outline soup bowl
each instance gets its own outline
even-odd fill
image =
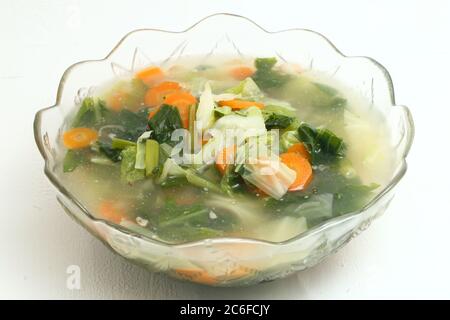
[[[149,29],[135,30],[126,35],[104,59],[79,62],[69,67],[62,76],[59,86],[55,105],[40,110],[35,116],[34,131],[37,146],[45,161],[45,174],[57,190],[56,198],[67,213],[117,254],[153,272],[161,272],[176,278],[213,286],[243,286],[276,279],[313,266],[336,251],[369,226],[374,219],[384,213],[394,195],[396,187],[406,171],[406,158],[413,139],[414,128],[411,116],[407,108],[395,104],[392,80],[385,68],[371,58],[363,57],[348,57],[339,52],[333,44],[319,33],[304,29],[295,29],[273,32],[265,30],[247,18],[228,14],[216,14],[206,18],[184,31],[178,32]],[[75,106],[99,84],[124,75],[131,74],[154,61],[164,65],[190,55],[202,55],[206,58],[218,54],[236,56],[274,56],[282,61],[299,65],[303,68],[316,70],[355,90],[369,102],[367,106],[380,114],[387,123],[394,162],[390,182],[384,186],[370,202],[361,209],[326,221],[287,241],[277,243],[252,239],[231,237],[207,239],[180,244],[168,244],[160,241],[148,234],[95,217],[59,177],[60,164],[64,153],[61,143],[61,128],[65,120],[74,110]]]

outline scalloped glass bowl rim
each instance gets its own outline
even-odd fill
[[[339,224],[356,215],[361,214],[374,205],[399,183],[406,172],[407,168],[406,159],[414,137],[414,126],[411,114],[407,107],[395,104],[394,90],[392,80],[386,68],[372,58],[364,56],[347,56],[338,50],[331,41],[321,34],[312,30],[300,28],[294,28],[275,31],[268,31],[250,19],[239,15],[224,13],[217,13],[204,18],[183,31],[172,31],[149,28],[138,29],[131,31],[121,38],[117,44],[103,59],[91,60],[86,60],[75,63],[66,69],[62,76],[58,86],[56,101],[54,105],[41,109],[36,113],[34,123],[34,133],[35,141],[41,154],[45,161],[45,166],[44,171],[47,177],[60,193],[75,204],[87,216],[95,223],[102,223],[123,233],[160,245],[171,247],[176,247],[195,246],[202,245],[205,241],[214,242],[238,242],[242,241],[279,246],[298,241],[314,233],[318,233],[322,230],[334,225]],[[48,158],[42,142],[43,140],[40,133],[42,114],[50,110],[59,106],[64,86],[65,79],[69,76],[72,69],[82,64],[100,62],[108,60],[112,55],[121,45],[127,37],[134,33],[145,31],[169,33],[184,33],[189,31],[206,20],[216,16],[228,16],[243,19],[253,24],[262,31],[269,34],[274,34],[295,31],[303,31],[310,32],[325,40],[335,52],[343,58],[350,59],[355,58],[362,59],[366,59],[377,66],[382,71],[389,88],[391,107],[401,107],[405,113],[409,127],[409,133],[408,140],[401,158],[401,167],[391,181],[367,204],[361,209],[326,221],[288,240],[281,242],[274,242],[243,237],[227,237],[207,238],[199,240],[173,244],[154,239],[103,219],[96,218],[61,184],[56,176],[48,167]]]

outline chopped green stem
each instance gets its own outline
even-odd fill
[[[131,146],[136,146],[136,143],[128,140],[117,138],[112,138],[112,148],[117,149],[124,149]]]
[[[191,213],[174,218],[160,223],[159,226],[163,228],[172,225],[176,225],[181,224],[190,220],[196,217],[207,214],[209,210],[205,208],[203,208],[198,210]]]
[[[189,183],[198,187],[213,191],[218,193],[222,193],[222,189],[218,186],[212,182],[209,181],[197,175],[192,169],[188,169],[187,171],[186,169],[186,179],[187,179]]]
[[[150,176],[158,165],[159,163],[159,144],[156,140],[148,139],[146,142],[145,160],[145,164],[146,176]]]
[[[194,104],[190,106],[189,111],[189,128],[190,138],[191,152],[193,152],[195,146],[195,142],[194,144],[196,138],[195,129],[196,109],[196,105]]]

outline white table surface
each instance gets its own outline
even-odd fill
[[[0,298],[107,298],[170,299],[187,298],[200,299],[263,298],[267,299],[428,298],[450,298],[450,186],[449,162],[450,98],[450,1],[268,1],[263,4],[257,1],[121,1],[46,1],[0,0],[0,196],[0,253]],[[113,254],[65,214],[55,200],[55,192],[42,173],[43,162],[34,143],[31,126],[36,110],[54,103],[58,82],[66,67],[79,60],[103,58],[124,34],[133,29],[147,27],[175,30],[185,29],[201,18],[216,12],[230,12],[247,16],[271,31],[301,26],[318,31],[329,37],[346,55],[369,55],[386,66],[394,80],[397,103],[410,106],[416,123],[416,138],[409,157],[409,170],[386,214],[339,252],[316,267],[282,280],[248,288],[230,289],[211,288],[180,282],[149,273]],[[79,265],[81,269],[81,290],[66,289],[66,268],[70,265]]]

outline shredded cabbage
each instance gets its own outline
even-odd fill
[[[178,165],[172,158],[169,158],[164,162],[163,169],[159,178],[158,179],[158,183],[160,183],[166,180],[168,176],[185,176],[185,170]]]
[[[274,242],[280,242],[288,240],[304,232],[308,229],[306,219],[303,217],[298,218],[290,216],[287,216],[282,218],[264,223],[264,224],[255,230],[254,237],[256,238]]]
[[[197,128],[201,129],[202,131],[208,128],[213,124],[214,120],[214,111],[215,105],[213,95],[211,89],[210,82],[205,82],[204,89],[201,95],[200,95],[198,107],[196,114]]]
[[[288,167],[283,163],[280,160],[278,156],[272,155],[271,157],[251,159],[244,166],[245,170],[242,176],[244,179],[257,187],[270,196],[278,200],[288,191],[289,186],[293,183],[296,178],[296,172]]]
[[[252,100],[257,101],[264,99],[264,95],[252,78],[249,77],[239,83],[240,84],[235,87],[233,87],[227,90],[228,93],[232,93],[238,95],[239,95],[244,99]]]
[[[237,114],[233,113],[233,114],[226,115],[217,120],[213,127],[215,129],[220,131],[226,135],[226,130],[240,130],[239,134],[239,138],[244,139],[248,137],[257,136],[266,133],[266,129],[265,125],[264,118],[260,109],[256,107],[250,107],[246,109],[245,115]]]

